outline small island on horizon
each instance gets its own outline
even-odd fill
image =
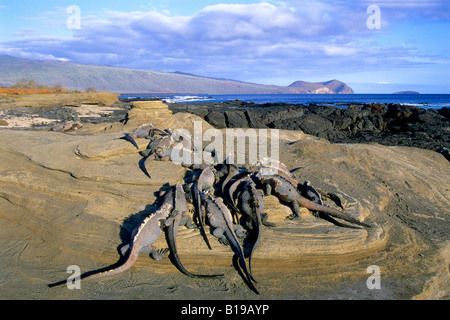
[[[394,94],[420,94],[420,92],[414,91],[401,91],[393,93]]]

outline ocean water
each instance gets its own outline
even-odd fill
[[[390,103],[410,105],[425,108],[431,108],[438,109],[444,107],[450,107],[450,94],[287,94],[233,95],[169,95],[147,94],[122,94],[121,98],[135,98],[139,97],[144,98],[154,97],[159,98],[169,103],[215,102],[223,102],[237,100],[248,102],[254,102],[258,104],[269,103],[277,103],[300,104],[308,105],[311,104],[319,104],[328,105],[345,108],[350,104],[360,105],[370,103],[381,103],[388,104]]]

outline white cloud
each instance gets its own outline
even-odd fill
[[[359,51],[355,48],[343,46],[329,45],[321,45],[321,47],[325,54],[329,56],[351,56],[358,52]]]
[[[367,1],[356,1],[349,5],[341,1],[298,1],[244,4],[219,4],[206,7],[191,16],[176,16],[167,11],[137,11],[129,12],[105,11],[100,17],[93,14],[82,16],[81,30],[74,30],[72,37],[62,37],[34,34],[17,34],[17,39],[0,42],[3,53],[12,52],[23,57],[55,57],[83,63],[150,69],[157,71],[181,71],[246,80],[239,75],[255,78],[265,73],[267,77],[275,74],[281,78],[283,73],[299,73],[305,70],[323,70],[334,68],[334,72],[341,70],[357,70],[363,66],[373,66],[378,63],[389,64],[414,63],[414,59],[406,59],[410,54],[406,48],[381,48],[369,40],[374,33],[369,31],[366,26],[367,14],[365,8]],[[385,9],[400,5],[391,1],[386,1],[386,7],[381,6],[383,20]],[[418,1],[411,1],[408,8],[419,7]]]

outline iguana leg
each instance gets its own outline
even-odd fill
[[[215,228],[212,233],[218,240],[221,244],[225,245],[229,245],[229,243],[227,239],[224,234],[224,230],[221,228]]]
[[[267,196],[271,195],[272,190],[272,186],[268,183],[267,182],[264,186],[264,195]]]
[[[245,226],[245,229],[248,230],[253,230],[253,227],[251,218],[247,216],[242,216],[240,220],[240,225]]]
[[[269,217],[267,213],[262,213],[261,215],[261,219],[262,225],[263,225],[267,227],[276,227],[276,225],[277,224],[273,223],[267,221]]]
[[[163,224],[166,228],[167,227],[172,224],[173,220],[174,222],[174,217],[172,216],[173,217],[169,217],[165,220],[164,220]]]
[[[130,248],[130,243],[128,243],[120,248],[120,254],[123,256],[121,257],[125,257],[127,253]],[[137,232],[139,228],[137,227],[135,227],[132,231],[130,237],[132,239],[134,238],[137,233]]]
[[[242,238],[243,239],[247,237],[247,234],[241,225],[233,225],[233,228],[235,233],[238,238]]]
[[[148,157],[150,154],[152,150],[151,149],[147,149],[145,150],[144,150],[140,152],[141,156],[146,157]]]
[[[294,201],[291,203],[291,207],[293,214],[289,215],[287,218],[291,220],[298,219],[302,218],[301,217],[300,206],[298,202],[296,201]]]
[[[125,245],[120,248],[120,254],[123,256],[121,257],[125,257],[128,250],[129,250],[130,246],[130,244],[127,244]]]
[[[148,248],[149,251],[145,250],[145,249],[140,251],[143,252],[150,253],[151,258],[152,258],[157,261],[163,260],[164,258],[167,254],[169,250],[168,248],[164,248],[159,250],[154,246],[153,245]]]
[[[197,228],[196,224],[193,223],[192,218],[188,215],[185,216],[181,218],[179,226],[184,226],[189,229],[193,229]]]

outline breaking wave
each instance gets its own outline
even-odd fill
[[[168,103],[185,103],[199,101],[206,101],[213,100],[213,97],[209,96],[201,96],[183,95],[179,95],[181,96],[176,96],[164,98],[161,100]]]

